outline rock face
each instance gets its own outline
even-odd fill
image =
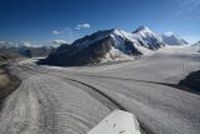
[[[77,40],[73,43],[71,45],[63,46],[63,45],[60,47],[47,57],[47,59],[40,61],[40,63],[52,65],[63,66],[76,66],[101,63],[110,62],[129,60],[133,60],[136,56],[139,56],[146,53],[148,51],[154,51],[164,46],[164,44],[159,36],[151,31],[149,28],[145,27],[139,27],[135,32],[131,33],[126,32],[122,30],[117,29],[113,29],[109,30],[99,31],[91,35],[83,37],[83,38]]]
[[[39,57],[48,56],[51,52],[51,50],[52,52],[54,48],[48,47],[43,47],[45,46],[41,47],[24,47],[25,46],[16,49],[17,53],[21,54],[23,56],[31,58],[32,57]]]
[[[188,88],[188,90],[192,91],[192,92],[200,94],[200,69],[199,71],[193,72],[186,77],[185,79],[180,81],[179,85],[183,86],[184,87]]]
[[[71,46],[67,47],[63,50],[61,51],[57,51],[48,57],[47,60],[49,64],[62,65],[72,66],[73,65],[82,65],[87,64],[100,62],[100,58],[98,57],[101,57],[111,49],[112,43],[109,39],[110,38],[106,38],[99,41],[95,42],[91,45],[92,46],[85,49],[79,50],[79,52],[76,52],[77,47],[75,46]],[[59,47],[58,49],[60,49]]]
[[[21,55],[19,55],[19,54],[4,48],[0,48],[0,62],[3,61],[4,61],[17,58],[21,57]]]
[[[188,45],[188,41],[187,43],[186,41],[175,34],[171,32],[167,32],[169,33],[166,33],[162,35],[161,34],[162,40],[163,40],[165,44],[169,45],[176,46]]]

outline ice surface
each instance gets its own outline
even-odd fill
[[[10,95],[4,102],[1,108],[0,119],[0,133],[4,134],[14,134],[18,133],[27,134],[60,134],[67,133],[74,134],[86,134],[115,109],[123,109],[135,115],[140,123],[139,125],[156,134],[199,134],[200,130],[200,96],[198,95],[165,85],[160,84],[156,82],[176,84],[187,75],[192,72],[200,69],[200,54],[191,47],[166,47],[155,52],[151,55],[142,57],[141,59],[132,61],[115,64],[78,67],[67,67],[39,66],[34,63],[35,60],[29,59],[10,66],[10,71],[22,79],[22,83],[18,89]]]

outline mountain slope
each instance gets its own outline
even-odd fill
[[[163,45],[164,47],[164,42],[162,40],[160,36],[153,32],[147,27],[143,26],[140,26],[137,30],[133,32],[133,37],[131,38],[136,38],[141,45],[148,48],[148,49],[155,50],[156,50],[162,47]]]
[[[21,54],[23,56],[31,58],[32,57],[43,57],[49,55],[54,48],[52,47],[47,47],[43,46],[39,47],[29,47],[24,46],[16,48],[17,53]]]
[[[135,58],[137,56],[144,54],[148,51],[152,51],[160,48],[165,45],[164,44],[160,38],[159,37],[159,36],[154,33],[149,29],[146,27],[140,27],[133,33],[129,33],[122,30],[117,29],[113,29],[109,30],[99,31],[91,35],[83,37],[83,38],[77,40],[71,45],[66,48],[61,49],[60,47],[46,59],[42,61],[41,62],[46,64],[64,66],[76,66],[106,62],[113,62],[118,61],[131,60]]]
[[[4,56],[7,52],[7,55],[10,55],[15,54],[30,58],[33,57],[41,57],[49,55],[55,48],[51,47],[43,46],[34,47],[32,46],[27,46],[21,45],[19,46],[14,44],[10,45],[7,43],[6,42],[4,46],[4,44],[0,44],[1,53],[4,53]],[[3,51],[4,49],[4,52]]]
[[[192,45],[192,47],[199,47],[200,49],[200,41]]]
[[[190,46],[195,49],[199,52],[200,52],[200,41],[192,45]]]
[[[161,36],[163,41],[168,45],[176,45],[180,46],[184,45],[188,45],[188,42],[187,42],[183,39],[175,34],[171,32],[168,32],[162,35]]]
[[[21,55],[19,55],[19,54],[4,48],[0,48],[0,62],[3,62],[11,59],[15,59],[21,57]]]

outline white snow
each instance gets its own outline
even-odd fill
[[[115,62],[122,61],[130,60],[134,60],[134,58],[123,53],[124,52],[118,51],[120,50],[113,47],[111,47],[111,49],[105,56],[102,60],[101,63]]]
[[[169,31],[169,32],[164,33],[163,35],[169,37],[176,35],[174,33]]]
[[[97,125],[90,131],[89,130],[88,134],[141,134],[139,124],[136,118],[133,114],[123,111],[119,110],[115,110],[109,115],[105,118]]]
[[[118,32],[114,32],[118,35],[124,38],[125,39],[130,40],[128,41],[134,42],[135,47],[138,49],[142,47],[147,49],[149,46],[149,44],[152,44],[152,39],[155,39],[159,42],[157,43],[163,44],[161,43],[165,44],[162,41],[161,37],[157,34],[153,32],[147,27],[141,27],[137,29],[137,32],[133,33],[129,33],[122,30],[118,30]],[[145,47],[141,46],[139,42],[142,42],[143,43]],[[145,52],[149,50],[149,49],[145,51],[142,52],[145,54]]]
[[[149,55],[153,53],[153,51],[148,49],[148,42],[142,38],[147,38],[152,37],[150,36],[157,38],[159,41],[159,39],[156,34],[155,34],[147,28],[144,28],[146,29],[134,34],[126,32],[122,30],[118,29],[114,29],[106,33],[102,34],[101,34],[92,40],[86,40],[82,42],[79,44],[74,44],[80,49],[76,51],[76,53],[80,50],[86,47],[87,47],[93,43],[105,38],[109,36],[112,38],[115,45],[115,46],[111,48],[111,49],[105,56],[102,60],[101,63],[111,62],[115,61],[119,61],[132,60],[137,57],[126,55],[125,53],[129,50],[124,49],[126,48],[125,40],[127,40],[133,43],[134,47],[139,51],[146,55]],[[146,47],[141,46],[138,41],[139,40],[145,44],[146,44]]]
[[[96,34],[92,39],[90,38],[87,39],[81,42],[80,41],[74,44],[77,48],[75,52],[72,53],[72,55],[75,53],[77,53],[84,48],[85,48],[94,43],[110,36],[112,38],[115,45],[115,48],[112,48],[110,52],[108,53],[107,54],[102,62],[111,61],[117,61],[127,59],[131,59],[129,58],[131,57],[126,54],[128,50],[125,49],[126,47],[125,41],[130,41],[137,50],[141,52],[145,55],[147,54],[148,55],[153,53],[153,51],[148,48],[150,48],[149,44],[152,47],[154,47],[152,42],[156,41],[155,40],[162,45],[163,44],[161,39],[157,34],[153,32],[147,27],[139,27],[136,33],[131,33],[118,29],[113,29],[109,31],[105,31],[97,33]],[[116,57],[118,59],[113,59],[112,57]],[[142,46],[141,44],[140,42],[142,42]],[[116,54],[118,55],[113,55]],[[122,59],[119,58],[121,57]]]
[[[191,45],[192,48],[199,49],[200,51],[200,41],[196,43]]]
[[[175,45],[187,45],[188,43],[183,39],[177,35],[172,32],[166,32],[168,33],[163,33],[165,34],[161,35],[162,40],[166,43],[165,44],[174,46]]]

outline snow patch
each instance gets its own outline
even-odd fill
[[[125,112],[120,110],[116,110],[113,112],[104,119],[95,127],[90,131],[89,130],[88,134],[141,134],[140,129],[139,123],[134,115],[128,112]]]

